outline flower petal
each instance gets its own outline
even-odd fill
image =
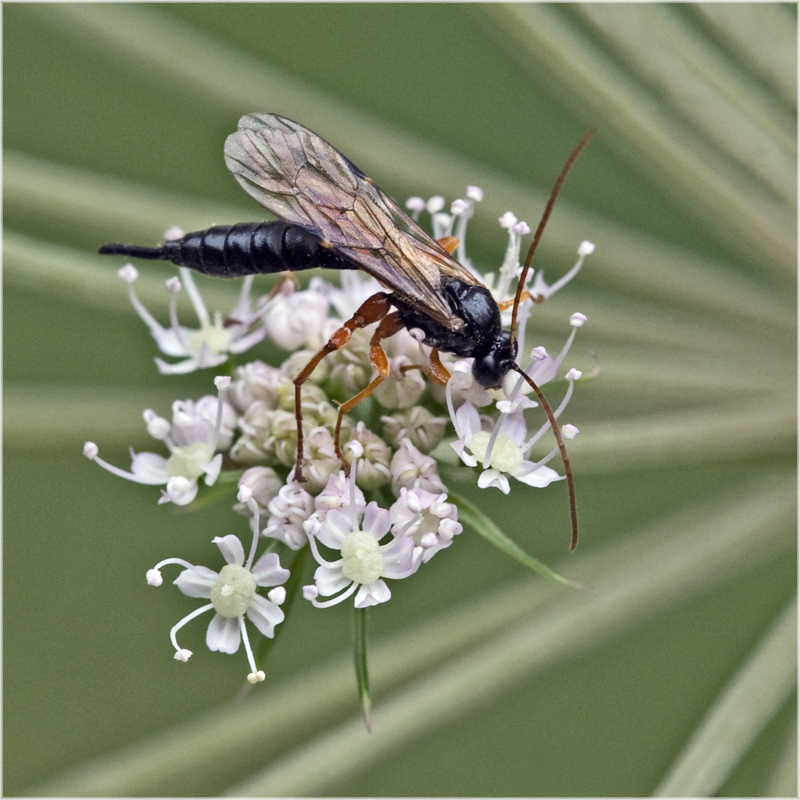
[[[315,583],[321,595],[326,596],[330,596],[350,585],[352,582],[344,576],[341,567],[331,567],[321,566],[316,569],[314,576]]]
[[[518,480],[531,486],[538,488],[543,488],[555,481],[564,479],[564,476],[559,475],[555,470],[545,466],[538,467],[537,469],[531,469],[533,466],[532,462],[524,462],[521,466],[511,474]]]
[[[357,520],[353,514],[349,513],[344,509],[331,509],[326,515],[317,537],[324,545],[332,549],[340,550],[346,536],[354,531],[358,526]]]
[[[415,572],[418,565],[413,558],[415,545],[414,540],[407,536],[401,536],[396,538],[382,549],[385,561],[382,576],[394,579],[401,579],[407,577]]]
[[[379,604],[388,601],[391,597],[391,592],[386,584],[383,580],[379,579],[370,583],[361,586],[356,594],[355,601],[355,607],[362,608]]]
[[[194,500],[198,492],[198,486],[196,481],[188,479],[179,475],[170,478],[167,483],[166,490],[162,490],[162,496],[159,501],[159,503],[171,502],[177,505],[187,505]]]
[[[181,572],[173,583],[187,596],[206,599],[210,598],[210,591],[216,582],[218,577],[218,573],[206,567],[202,566],[196,565]]]
[[[211,651],[217,651],[229,654],[235,654],[240,646],[241,636],[238,617],[225,618],[219,614],[215,614],[207,629],[206,644]]]
[[[252,569],[253,576],[257,585],[262,587],[271,586],[276,586],[284,584],[290,576],[290,570],[280,567],[279,557],[277,553],[268,553],[261,557],[256,563]]]
[[[167,459],[158,454],[149,452],[141,452],[143,453],[133,454],[131,471],[137,481],[144,484],[159,485],[166,484],[170,477],[167,464]]]
[[[374,501],[367,505],[363,521],[361,526],[363,530],[374,536],[378,541],[384,537],[391,527],[391,516],[388,510],[382,508]]]
[[[277,605],[262,597],[255,595],[252,599],[251,603],[246,613],[247,618],[251,621],[260,632],[269,638],[274,637],[274,628],[284,620],[285,616],[283,610]]]
[[[244,352],[260,342],[265,338],[267,331],[266,327],[263,326],[258,328],[249,334],[237,338],[232,341],[228,348],[231,353],[238,354]]]
[[[527,434],[525,419],[522,410],[518,410],[511,413],[506,414],[501,429],[516,445],[520,446],[525,441]]]
[[[184,357],[189,355],[185,342],[189,340],[195,331],[185,326],[179,326],[178,331],[173,328],[163,328],[159,324],[157,328],[150,327],[151,334],[155,340],[159,349],[166,355],[173,357]]]
[[[223,459],[222,453],[218,453],[210,462],[203,463],[199,465],[205,474],[204,482],[209,486],[213,485],[220,473]]]
[[[227,353],[219,354],[209,347],[207,343],[203,342],[201,346],[199,354],[197,357],[197,364],[198,368],[203,369],[220,365],[226,362],[228,358]]]
[[[481,430],[481,424],[479,412],[472,403],[464,402],[456,411],[453,421],[456,432],[460,439],[468,440]]]
[[[240,566],[244,564],[245,555],[243,545],[237,536],[231,534],[223,537],[214,537],[212,541],[216,544],[228,564],[234,564]]]
[[[499,489],[505,494],[510,494],[510,485],[507,477],[498,470],[491,468],[483,471],[478,479],[478,484],[479,488],[485,488],[494,487]]]
[[[196,358],[189,358],[183,361],[174,364],[170,364],[157,357],[154,360],[160,374],[169,375],[186,374],[195,371],[198,367]]]

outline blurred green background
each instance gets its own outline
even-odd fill
[[[583,796],[667,794],[796,795],[794,666],[795,516],[796,11],[794,5],[128,4],[4,4],[4,794]],[[156,505],[158,491],[117,480],[80,456],[84,440],[95,440],[104,458],[127,467],[127,448],[150,449],[140,412],[210,392],[212,374],[161,378],[152,363],[153,342],[129,306],[113,260],[95,255],[107,240],[155,244],[171,224],[190,230],[262,217],[225,171],[221,145],[241,114],[275,110],[321,133],[397,198],[440,193],[453,200],[475,183],[487,192],[470,227],[468,251],[485,271],[498,268],[506,241],[496,221],[509,208],[535,227],[549,188],[569,152],[589,127],[600,131],[568,179],[536,259],[551,280],[568,269],[583,238],[598,245],[578,279],[535,314],[541,344],[558,348],[573,310],[588,314],[570,363],[600,376],[577,387],[569,417],[583,432],[571,445],[582,529],[579,551],[567,558],[568,512],[564,487],[480,493],[481,508],[527,551],[595,590],[588,594],[545,583],[468,532],[371,615],[375,720],[371,737],[360,723],[349,655],[349,612],[297,607],[267,665],[267,681],[239,700],[242,660],[203,650],[204,623],[185,628],[185,645],[197,653],[188,666],[173,661],[167,630],[195,604],[169,587],[157,593],[144,584],[145,569],[170,555],[210,564],[213,536],[247,531],[225,503],[192,515]],[[163,265],[140,266],[140,296],[164,322]],[[201,287],[212,307],[229,308],[236,290],[207,280]]]

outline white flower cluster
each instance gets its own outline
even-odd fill
[[[118,274],[128,284],[131,301],[164,355],[182,359],[172,365],[156,357],[157,368],[166,375],[219,366],[266,338],[290,353],[278,367],[254,359],[215,379],[218,394],[173,403],[171,420],[146,409],[144,419],[148,433],[163,446],[162,452],[133,453],[130,472],[101,460],[96,444],[87,441],[83,453],[111,473],[139,483],[162,486],[159,502],[186,506],[197,497],[201,484],[214,485],[223,470],[237,473],[239,492],[234,510],[249,517],[254,538],[248,556],[236,535],[213,538],[227,564],[218,572],[173,557],[160,562],[147,575],[148,584],[160,585],[163,566],[177,563],[183,570],[174,582],[184,594],[211,601],[175,625],[170,634],[177,660],[186,661],[191,653],[177,644],[176,633],[185,623],[209,609],[215,612],[205,639],[209,649],[233,654],[244,640],[250,666],[249,681],[263,680],[248,639],[245,617],[267,638],[285,617],[281,607],[291,573],[280,562],[293,563],[293,552],[309,547],[318,565],[311,583],[291,582],[315,607],[324,608],[351,598],[358,609],[385,602],[392,596],[386,580],[407,579],[453,541],[463,528],[438,469],[449,453],[477,472],[477,486],[510,492],[509,477],[538,488],[563,478],[547,465],[559,448],[535,460],[533,446],[550,429],[547,420],[529,430],[536,404],[522,376],[510,371],[500,388],[487,391],[473,380],[469,363],[441,355],[452,378],[443,389],[425,380],[423,367],[430,363],[429,350],[405,329],[385,341],[390,374],[371,396],[343,419],[339,441],[352,461],[349,477],[337,456],[334,438],[339,404],[362,390],[374,376],[369,357],[370,332],[356,330],[347,346],[325,357],[300,391],[304,443],[303,482],[294,481],[297,444],[294,377],[366,299],[383,287],[357,272],[342,272],[340,287],[315,277],[304,291],[285,278],[267,297],[251,301],[252,278],[245,278],[239,300],[229,315],[210,315],[188,269],[168,281],[170,327],[161,327],[134,294],[136,270],[128,264]],[[457,236],[459,262],[471,270],[464,248],[467,222],[482,192],[469,186],[465,200],[456,200],[447,215],[442,198],[412,198],[407,205],[414,217],[428,210],[436,237]],[[553,358],[541,347],[525,351],[525,332],[532,305],[526,301],[519,309],[517,335],[521,352],[530,354],[525,372],[540,386],[555,378],[585,316],[573,314],[571,333],[562,351]],[[499,221],[510,237],[501,269],[486,281],[500,303],[513,296],[520,269],[521,239],[530,229],[508,212]],[[546,298],[572,278],[594,246],[584,241],[576,265],[552,287],[531,273],[528,292]],[[182,288],[187,291],[200,323],[197,330],[178,324],[174,295]],[[565,397],[553,414],[557,419],[566,407],[580,372],[569,369]],[[562,425],[563,437],[574,438],[578,428]],[[266,544],[266,552],[257,559],[258,546]],[[272,587],[263,598],[258,587]],[[172,228],[166,238],[183,235]]]

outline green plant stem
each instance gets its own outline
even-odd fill
[[[353,627],[354,661],[359,698],[362,710],[363,722],[368,732],[371,732],[372,720],[372,708],[369,684],[368,655],[367,641],[368,637],[368,608],[353,608]]]

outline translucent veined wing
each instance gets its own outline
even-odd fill
[[[440,292],[440,276],[456,277],[468,283],[477,284],[478,280],[452,257],[351,162],[325,140],[298,123],[276,114],[251,114],[240,118],[238,131],[227,138],[224,153],[227,167],[240,185],[252,198],[282,220],[309,228],[401,299],[415,306],[440,323],[454,330],[463,328],[463,321],[454,315]]]

